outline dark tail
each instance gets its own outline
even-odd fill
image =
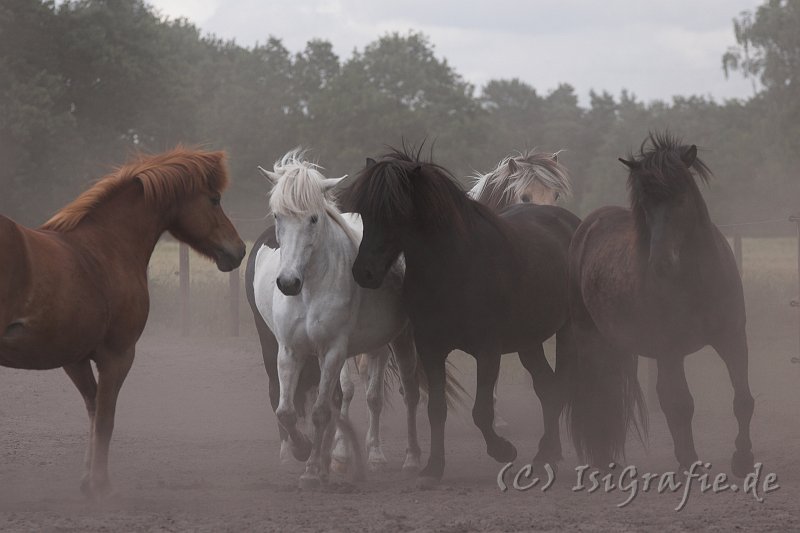
[[[354,467],[352,474],[352,482],[364,481],[366,478],[365,474],[366,470],[366,461],[364,452],[361,446],[361,441],[357,436],[354,427],[350,421],[345,419],[337,414],[337,426],[342,432],[346,441],[349,441],[349,448],[352,452],[352,463]]]
[[[566,412],[569,428],[576,451],[582,460],[593,466],[606,468],[610,462],[624,459],[626,438],[629,430],[634,429],[641,441],[645,442],[648,424],[646,407],[637,376],[637,356],[620,353],[611,348],[591,323],[590,327],[575,325],[577,359],[570,374],[569,397]]]

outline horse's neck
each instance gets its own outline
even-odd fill
[[[88,247],[92,254],[111,261],[116,259],[126,262],[128,268],[145,271],[156,244],[168,225],[168,215],[157,208],[146,204],[141,188],[131,186],[110,197],[93,209],[91,213],[70,232],[69,238]]]

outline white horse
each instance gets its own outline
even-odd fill
[[[327,479],[333,438],[338,416],[332,416],[331,401],[346,358],[366,352],[372,368],[368,396],[370,423],[367,445],[372,463],[378,465],[385,461],[380,445],[379,420],[383,402],[383,375],[389,356],[387,344],[391,343],[397,361],[407,407],[408,445],[403,470],[412,471],[419,469],[420,451],[416,431],[416,412],[419,396],[416,368],[417,358],[407,317],[402,309],[400,292],[404,270],[401,263],[396,264],[380,289],[367,291],[356,284],[351,272],[363,231],[359,216],[340,214],[331,197],[331,192],[342,179],[325,179],[317,166],[303,160],[302,150],[292,150],[275,164],[273,173],[258,167],[273,184],[269,205],[275,218],[278,251],[263,245],[257,252],[254,281],[256,306],[279,343],[277,367],[280,384],[280,398],[276,412],[279,422],[288,432],[295,456],[308,457],[300,482],[302,487],[314,486]],[[297,417],[293,401],[299,376],[308,357],[319,357],[320,377],[317,397],[312,409],[313,437],[311,441],[297,428]]]
[[[556,205],[560,198],[568,198],[573,194],[568,170],[558,162],[558,152],[552,153],[529,150],[505,158],[490,172],[473,176],[474,181],[473,186],[468,192],[469,196],[496,211],[501,210],[511,205],[522,203],[532,203],[538,205]],[[494,423],[498,426],[507,425],[501,416],[496,414]],[[497,381],[493,392],[495,405],[497,398]]]

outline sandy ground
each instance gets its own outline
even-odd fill
[[[390,463],[386,472],[369,474],[368,481],[354,485],[339,476],[328,490],[303,493],[296,488],[302,464],[280,465],[274,417],[268,406],[266,380],[255,338],[184,339],[146,332],[120,399],[111,459],[116,498],[100,504],[85,501],[78,490],[88,424],[80,397],[62,371],[28,372],[0,368],[0,530],[9,531],[328,531],[341,530],[396,531],[524,531],[539,530],[622,531],[655,530],[776,531],[800,530],[800,366],[787,363],[795,343],[764,340],[751,342],[753,390],[757,400],[753,429],[756,458],[764,463],[764,472],[776,472],[780,489],[764,496],[763,504],[744,493],[701,494],[696,486],[683,512],[674,511],[682,493],[640,494],[629,506],[618,508],[628,493],[574,492],[576,460],[571,444],[564,438],[565,461],[561,464],[555,484],[548,491],[500,492],[495,480],[500,466],[485,454],[482,438],[471,422],[468,409],[450,413],[447,428],[447,465],[444,481],[436,490],[420,492],[400,471],[405,442],[402,399],[397,394],[385,417],[384,444]],[[730,389],[725,372],[717,357],[705,353],[694,357],[690,387],[696,392],[711,382],[720,393],[696,395],[695,431],[698,453],[718,471],[727,471],[735,433]],[[502,430],[519,448],[519,467],[533,456],[541,429],[541,411],[514,356],[503,366],[499,409],[510,425]],[[671,444],[662,414],[652,413],[649,450],[633,443],[628,460],[642,472],[663,472],[675,468]],[[366,426],[363,388],[354,399],[353,418],[363,436]],[[473,388],[473,364],[460,359],[464,380]],[[426,453],[428,426],[423,410],[419,425]]]

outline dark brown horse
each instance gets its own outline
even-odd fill
[[[516,447],[495,432],[492,391],[498,376],[501,354],[516,352],[532,378],[544,412],[545,430],[534,462],[554,464],[562,458],[558,422],[566,396],[560,381],[571,352],[567,292],[567,257],[569,242],[580,221],[566,210],[552,206],[515,205],[496,214],[491,209],[467,197],[448,172],[440,166],[419,160],[418,154],[395,151],[368,165],[358,176],[350,191],[352,206],[363,218],[364,234],[352,272],[358,284],[368,288],[379,287],[390,267],[403,252],[407,266],[402,295],[414,330],[417,349],[429,382],[428,414],[431,426],[431,454],[418,482],[424,487],[439,481],[444,471],[444,428],[447,411],[445,396],[445,359],[453,349],[463,349],[477,360],[477,390],[472,417],[485,438],[488,455],[504,463],[516,459]],[[557,334],[557,370],[551,370],[541,344],[553,334]]]
[[[200,152],[180,148],[154,157],[141,157],[99,181],[37,230],[25,228],[0,215],[0,365],[25,369],[51,369],[63,367],[83,396],[90,419],[90,435],[83,489],[88,495],[101,496],[109,493],[108,454],[118,393],[134,359],[135,345],[144,328],[149,310],[147,266],[158,239],[166,230],[215,262],[221,271],[230,271],[240,265],[246,247],[220,206],[221,195],[228,182],[223,152]],[[90,362],[97,366],[97,380]]]
[[[687,468],[698,459],[692,435],[693,400],[688,388],[684,368],[684,357],[708,344],[715,348],[727,367],[734,390],[734,411],[739,427],[732,464],[733,473],[741,477],[753,468],[749,427],[754,404],[748,383],[748,352],[745,329],[745,312],[742,285],[733,255],[724,236],[712,222],[695,178],[706,181],[711,177],[708,167],[698,158],[696,145],[686,146],[667,134],[651,135],[636,157],[621,161],[628,167],[631,208],[605,207],[589,214],[576,232],[570,250],[570,303],[579,357],[574,375],[576,379],[568,414],[577,452],[597,466],[604,467],[624,454],[625,437],[637,414],[646,423],[636,372],[637,355],[656,358],[658,368],[657,393],[674,442],[676,456],[682,468]]]

